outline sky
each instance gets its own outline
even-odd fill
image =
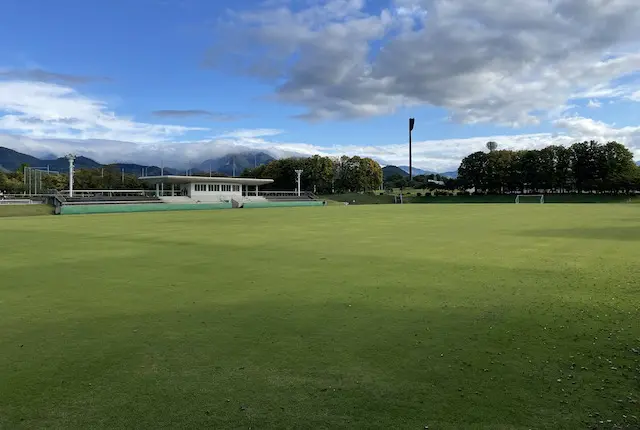
[[[408,117],[417,118],[413,136],[413,165],[438,172],[456,169],[464,156],[484,148],[487,141],[496,141],[502,149],[540,148],[550,144],[568,145],[581,140],[617,141],[626,144],[640,160],[640,7],[634,0],[178,0],[2,0],[0,17],[0,145],[41,157],[60,156],[72,152],[101,161],[182,166],[238,151],[261,150],[278,157],[310,154],[371,156],[383,164],[408,165]]]

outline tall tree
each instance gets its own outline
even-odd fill
[[[488,154],[481,151],[473,153],[463,159],[458,170],[458,176],[462,184],[467,188],[475,188],[476,191],[485,190],[488,182],[487,173]]]

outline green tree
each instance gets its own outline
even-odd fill
[[[486,190],[488,180],[487,175],[488,154],[481,151],[473,153],[463,159],[458,170],[458,176],[461,183],[466,188],[475,188],[476,192],[483,190]]]

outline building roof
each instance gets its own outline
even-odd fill
[[[137,178],[140,180],[151,184],[160,183],[176,184],[199,183],[211,183],[230,184],[253,185],[265,185],[273,183],[274,179],[239,178],[241,177],[225,177],[191,176],[163,175],[165,176],[144,176]]]

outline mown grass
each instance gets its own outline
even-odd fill
[[[556,429],[637,427],[640,329],[637,319],[640,297],[637,279],[637,255],[640,244],[640,213],[635,205],[390,205],[105,215],[4,219],[0,228],[0,429],[54,428],[314,428]]]
[[[0,217],[21,217],[28,216],[51,215],[53,214],[53,210],[52,206],[44,204],[13,205],[4,204],[0,204]]]

